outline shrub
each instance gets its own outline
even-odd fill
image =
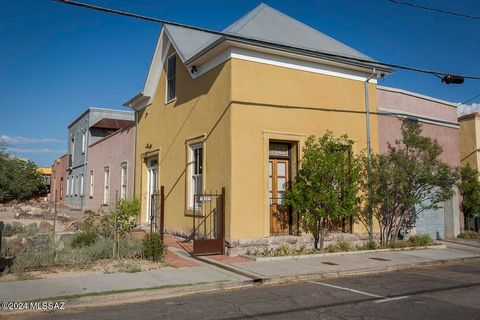
[[[85,268],[90,266],[96,261],[109,259],[113,258],[113,254],[114,240],[106,238],[98,238],[92,245],[80,247],[66,247],[60,251],[53,243],[43,250],[28,250],[16,255],[13,266],[13,271],[18,274],[26,271],[43,270],[48,270],[54,267],[68,267]],[[142,247],[140,241],[133,241],[121,240],[119,244],[119,258],[130,259],[140,258],[142,255]]]
[[[150,233],[145,236],[142,243],[142,250],[144,257],[153,261],[163,261],[166,253],[167,248],[161,239],[160,235],[157,233]]]
[[[116,230],[119,234],[122,239],[125,235],[133,230],[136,225],[137,216],[140,210],[140,202],[136,199],[128,200],[122,199],[118,201],[115,215],[115,219],[116,225],[115,223]]]
[[[277,256],[284,256],[293,255],[295,252],[294,248],[285,244],[282,244],[274,250],[274,255]]]
[[[90,245],[94,244],[98,237],[97,232],[96,234],[95,230],[89,228],[75,235],[71,242],[71,247],[74,248],[78,248],[92,246]]]
[[[22,226],[17,225],[5,224],[5,226],[3,230],[3,237],[10,237],[16,234],[19,234],[23,232],[25,228]]]
[[[338,243],[337,241],[337,246],[338,250],[344,252],[349,251],[353,251],[355,250],[355,246],[354,245],[351,241],[342,239]]]
[[[410,246],[417,247],[424,247],[434,245],[434,241],[430,235],[424,234],[418,234],[420,235],[415,235],[410,237],[407,241]]]
[[[136,262],[135,261],[121,260],[117,265],[118,271],[121,272],[132,273],[141,272],[142,270],[141,266]]]
[[[331,244],[329,245],[325,248],[325,250],[326,252],[331,253],[338,252],[339,250],[337,246],[338,245]]]
[[[115,217],[114,219],[115,215],[114,213],[109,213],[102,215],[102,216],[100,220],[99,234],[103,237],[109,238],[113,238],[115,233],[115,223],[114,225]]]
[[[362,250],[375,250],[379,248],[380,247],[378,243],[377,242],[373,240],[370,240],[366,242],[359,248]]]
[[[392,241],[390,241],[387,245],[388,248],[395,249],[401,249],[407,247],[408,245],[406,241],[394,240]]]
[[[458,236],[459,238],[472,239],[480,239],[480,234],[479,232],[469,231],[464,231]]]

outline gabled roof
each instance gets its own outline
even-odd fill
[[[208,32],[202,31],[176,26],[165,24],[164,28],[169,37],[183,62],[187,61],[193,57],[197,53],[202,49],[206,47],[210,44],[221,38],[221,36],[213,34]]]
[[[297,47],[301,49],[307,49],[324,52],[332,53],[374,61],[369,57],[346,45],[278,11],[263,3],[223,31],[226,33],[243,36],[255,39],[264,40],[274,43]]]
[[[162,29],[144,86],[143,91],[123,104],[130,108],[143,108],[151,102],[154,95],[170,43],[172,44],[183,63],[188,67],[203,63],[208,59],[208,53],[215,52],[214,48],[222,49],[220,45],[226,43],[230,45],[235,43],[241,46],[267,51],[281,52],[296,57],[305,57],[305,60],[327,61],[333,65],[369,72],[375,67],[378,74],[391,73],[391,69],[354,49],[298,21],[262,3],[244,16],[221,32],[211,31],[205,29],[165,23]],[[203,57],[207,57],[204,61],[201,61]],[[196,76],[191,72],[192,77]]]
[[[234,41],[236,36],[241,37],[255,41],[261,41],[273,45],[285,46],[314,51],[321,53],[328,53],[371,61],[375,64],[375,60],[344,44],[286,15],[262,3],[223,31],[224,36],[212,33],[176,26],[166,24],[165,29],[184,63],[223,38],[228,39],[228,35],[232,35]]]

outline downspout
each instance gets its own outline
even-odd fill
[[[370,124],[370,119],[369,96],[369,92],[368,85],[370,80],[375,77],[376,71],[374,67],[369,77],[365,80],[364,84],[365,90],[365,96],[366,118],[366,126],[367,148],[367,189],[368,197],[367,204],[368,220],[368,224],[370,240],[373,240],[373,212],[370,197],[371,199],[371,147]]]
[[[134,168],[133,175],[133,197],[137,196],[136,195],[136,182],[137,162],[137,153],[138,133],[138,115],[136,110],[134,110],[135,124],[135,133],[134,152],[134,159],[133,164]]]
[[[89,130],[87,118],[86,120],[85,118],[85,127],[84,131],[85,135],[85,152],[84,156],[85,158],[84,160],[83,185],[82,189],[83,193],[81,196],[82,202],[82,210],[85,209],[84,206],[86,190],[86,173],[87,169],[88,151]]]

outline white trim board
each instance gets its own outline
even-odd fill
[[[381,114],[383,113],[387,115],[395,115],[398,117],[404,118],[409,116],[417,118],[419,122],[425,123],[457,129],[460,128],[460,124],[457,122],[442,119],[433,117],[425,116],[420,114],[409,112],[397,110],[389,108],[382,107],[378,107],[378,113]]]
[[[348,70],[335,66],[285,57],[236,47],[231,47],[226,49],[213,58],[201,65],[197,67],[197,72],[192,75],[194,79],[198,77],[224,62],[232,58],[237,59],[271,65],[297,70],[337,77],[364,82],[367,80],[368,75],[363,72],[352,70]],[[369,83],[377,83],[377,79],[371,79]]]

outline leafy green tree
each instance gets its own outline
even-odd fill
[[[16,158],[9,156],[5,150],[5,146],[0,143],[0,202],[2,202],[9,198],[20,200],[25,200],[34,196],[40,189],[44,188],[44,180],[42,176],[38,171],[36,165],[31,161]]]
[[[408,230],[413,228],[419,214],[425,210],[439,208],[440,204],[449,199],[453,196],[453,189],[456,179],[456,175],[453,169],[439,159],[443,149],[436,140],[423,136],[421,126],[416,122],[404,120],[401,127],[402,139],[396,141],[394,145],[388,144],[388,150],[385,154],[373,155],[371,163],[371,192],[364,195],[371,197],[364,202],[371,201],[374,219],[380,224],[380,242],[384,244],[397,239],[401,229]],[[365,223],[368,219],[367,211],[361,211],[361,220]],[[366,177],[363,183],[363,188],[367,187]]]
[[[474,169],[467,165],[459,169],[460,173],[460,180],[458,186],[462,199],[461,208],[464,216],[465,230],[471,230],[472,228],[471,223],[472,219],[476,214],[480,213],[480,186],[479,175],[478,171]]]
[[[354,142],[345,135],[339,138],[334,137],[332,132],[328,132],[318,139],[313,136],[308,138],[303,149],[303,154],[298,175],[286,192],[284,203],[292,206],[295,211],[299,213],[303,228],[314,236],[315,248],[323,249],[325,236],[333,222],[353,215],[359,200],[360,163],[358,158],[352,154],[352,146]]]

